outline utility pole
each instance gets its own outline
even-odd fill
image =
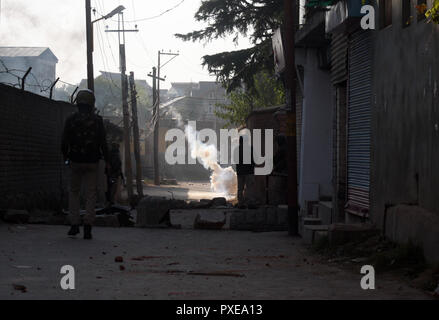
[[[126,69],[125,32],[138,32],[138,30],[125,30],[124,19],[123,12],[119,12],[118,26],[118,30],[106,30],[106,32],[117,32],[119,41],[120,63],[121,78],[122,90],[122,101],[123,113],[124,133],[125,155],[125,172],[127,187],[128,196],[131,201],[134,193],[133,190],[133,178],[131,156],[131,135],[130,133],[131,129],[129,109],[128,102],[128,83],[126,73]]]
[[[160,185],[159,161],[158,152],[159,154],[159,115],[160,111],[159,106],[159,98],[158,100],[159,93],[157,89],[157,83],[160,81],[164,81],[166,80],[161,78],[157,77],[157,68],[153,66],[153,72],[147,76],[151,77],[153,80],[153,102],[154,110],[153,114],[154,132],[154,182],[156,186]]]
[[[133,130],[134,146],[134,152],[136,163],[136,183],[138,196],[143,197],[142,169],[140,154],[140,141],[139,143],[140,138],[138,122],[137,96],[137,93],[135,83],[134,72],[130,72],[130,80],[131,98]]]
[[[86,26],[87,48],[87,75],[88,89],[94,91],[94,77],[93,54],[94,49],[93,32],[93,27],[91,19],[91,0],[85,0],[86,10]]]
[[[94,91],[94,72],[93,59],[94,43],[93,28],[93,24],[101,20],[105,20],[110,18],[119,13],[120,14],[126,8],[122,6],[119,6],[108,14],[94,21],[91,20],[91,15],[92,11],[91,6],[91,0],[85,0],[86,18],[86,26],[87,48],[87,77],[88,89]]]
[[[284,40],[286,45],[285,46],[286,67],[285,74],[286,94],[288,111],[287,112],[287,124],[288,162],[288,214],[289,234],[293,236],[298,235],[298,217],[297,162],[297,152],[296,109],[296,79],[295,56],[295,33],[296,29],[294,20],[297,19],[296,8],[296,0],[284,0],[284,8],[285,14],[284,29],[285,35]]]
[[[154,147],[154,157],[155,185],[160,185],[160,179],[159,158],[158,154],[159,152],[159,143],[160,121],[160,105],[161,101],[160,92],[160,81],[164,81],[166,80],[161,78],[161,69],[166,65],[180,55],[177,53],[158,51],[158,59],[157,82],[157,92],[156,113],[154,139],[155,146]],[[170,56],[172,57],[167,62],[162,65],[161,62],[161,55]]]

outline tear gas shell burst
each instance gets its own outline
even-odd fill
[[[192,159],[199,159],[202,165],[208,170],[212,171],[211,178],[211,187],[214,192],[220,194],[229,199],[232,199],[236,193],[237,187],[237,175],[232,167],[222,168],[218,163],[218,151],[215,146],[206,144],[200,141],[198,134],[194,128],[188,125],[185,130]]]

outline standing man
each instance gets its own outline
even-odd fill
[[[70,236],[77,236],[80,232],[79,228],[80,222],[80,193],[82,184],[84,184],[86,197],[86,214],[84,218],[84,239],[88,240],[92,239],[92,226],[94,222],[96,214],[95,210],[97,194],[97,188],[98,166],[100,159],[104,159],[108,165],[108,152],[106,138],[106,134],[102,118],[95,114],[95,96],[93,92],[89,90],[82,90],[77,93],[76,101],[78,112],[69,117],[65,124],[62,140],[62,152],[66,163],[70,164],[71,172],[71,178],[69,204],[71,229],[68,234]]]
[[[239,141],[239,147],[238,151],[239,153],[239,162],[236,166],[236,170],[238,181],[238,192],[237,196],[238,200],[238,206],[243,207],[248,199],[245,192],[246,186],[248,182],[248,177],[254,174],[254,169],[253,156],[251,156],[251,164],[244,164],[244,140],[243,136],[240,136]],[[251,150],[251,154],[253,154],[253,150],[250,145],[247,145],[247,148]]]

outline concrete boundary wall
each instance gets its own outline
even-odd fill
[[[61,202],[66,200],[67,196],[66,182],[68,173],[63,163],[61,151],[61,140],[64,123],[67,117],[75,111],[75,107],[69,103],[53,101],[38,95],[0,84],[0,209],[10,208],[23,209],[59,209]]]

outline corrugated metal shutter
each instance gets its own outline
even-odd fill
[[[371,61],[372,57],[371,52],[371,33],[366,31],[361,30],[351,35],[349,42],[349,78],[348,83],[349,87],[348,110],[348,148],[347,152],[348,162],[348,210],[367,216],[369,212],[370,204],[370,175],[371,153],[371,100],[372,70]]]
[[[342,33],[343,34],[334,34],[332,39],[331,46],[331,79],[333,84],[335,85],[342,82],[347,80],[347,71],[348,49],[348,38],[346,34]]]

